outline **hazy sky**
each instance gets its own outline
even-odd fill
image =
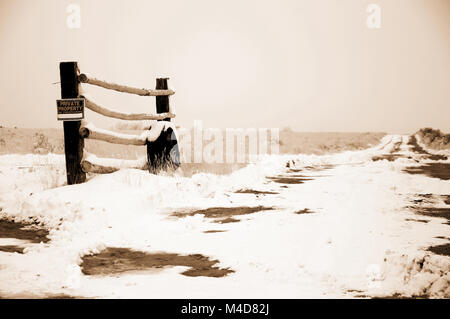
[[[289,127],[302,131],[381,131],[407,133],[429,125],[450,133],[450,0],[295,0],[267,1],[221,0],[118,1],[10,0],[0,0],[0,125],[26,127],[62,127],[56,120],[56,101],[60,96],[59,79],[59,61],[78,61],[81,71],[96,77],[132,86],[154,88],[156,77],[170,77],[169,83],[177,91],[171,102],[177,109],[176,123],[192,127],[194,119],[202,119],[205,127]],[[86,88],[92,98],[100,104],[120,111],[155,112],[155,97],[137,97],[96,88]],[[81,29],[68,29],[66,8],[73,2],[81,7]],[[381,8],[381,29],[369,29],[366,24],[369,3],[377,3]],[[87,112],[87,117],[100,126],[109,127],[112,121]]]

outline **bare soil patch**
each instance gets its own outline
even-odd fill
[[[418,154],[428,154],[418,143],[416,137],[413,135],[412,134],[409,138],[407,145],[411,146],[411,151]]]
[[[306,181],[314,180],[311,178],[292,177],[287,177],[276,176],[272,177],[266,177],[276,183],[285,184],[302,184]]]
[[[428,220],[420,219],[416,219],[408,218],[404,220],[409,221],[411,221],[424,223],[428,223],[430,221]]]
[[[428,204],[431,205],[440,205],[443,201],[446,205],[450,205],[450,195],[444,195],[424,194],[415,194],[416,198],[412,199],[411,202],[417,205],[423,206]]]
[[[309,210],[311,209],[306,208],[304,209],[293,212],[296,214],[311,214],[316,213],[316,212]]]
[[[0,295],[0,299],[91,299],[93,298],[89,298],[80,296],[75,296],[64,294],[42,294],[22,293],[18,293],[20,294],[16,294]]]
[[[450,243],[448,243],[446,244],[434,246],[428,248],[428,251],[430,251],[436,254],[447,256],[450,256]]]
[[[410,207],[416,214],[424,216],[433,217],[443,218],[447,219],[447,224],[449,224],[450,226],[450,208],[429,207]]]
[[[87,299],[89,298],[74,296],[64,294],[60,294],[58,295],[51,295],[44,298],[47,299]]]
[[[220,223],[224,223],[239,222],[240,220],[232,218],[233,216],[237,216],[255,213],[260,212],[266,210],[272,210],[274,207],[269,207],[259,206],[253,207],[242,206],[238,207],[213,207],[205,209],[200,210],[196,210],[188,212],[175,212],[171,215],[175,217],[180,217],[193,216],[197,214],[203,214],[206,218],[210,218],[214,219],[214,222]]]
[[[335,167],[335,165],[327,164],[322,165],[312,166],[305,166],[301,169],[294,168],[290,168],[287,170],[287,174],[280,175],[276,176],[267,176],[266,178],[276,183],[288,185],[291,184],[303,184],[304,182],[313,180],[317,177],[324,177],[328,175],[313,176],[301,174],[295,174],[301,172],[309,172],[314,171],[314,172],[326,170],[331,169]],[[288,167],[296,165],[294,160],[290,160],[292,161],[287,162],[286,166]],[[280,187],[286,187],[285,185]],[[289,174],[293,172],[294,174]]]
[[[412,199],[412,202],[415,204],[423,205],[424,204],[432,204],[436,203],[435,197],[437,196],[430,193],[427,194],[414,194],[419,198]]]
[[[4,252],[15,253],[13,252],[21,253],[22,255],[24,248],[16,245],[2,245],[4,246],[0,246],[0,251]]]
[[[398,293],[394,293],[393,295],[382,296],[378,297],[374,297],[371,299],[428,299],[431,297],[427,294],[417,295],[410,296],[406,296]],[[355,296],[358,297],[368,297],[364,295],[360,296]]]
[[[450,178],[450,163],[428,163],[418,167],[408,167],[404,169],[404,171],[410,174],[420,174],[425,175],[429,177],[438,178],[442,180],[449,180]]]
[[[331,169],[335,167],[335,165],[329,164],[322,164],[324,165],[307,166],[303,167],[306,169],[310,171],[321,171]]]
[[[266,191],[261,191],[250,189],[241,189],[235,192],[236,193],[243,194],[247,194],[264,195],[275,194],[279,194],[278,192]]]
[[[207,257],[200,254],[182,255],[171,253],[148,253],[140,251],[136,251],[128,248],[121,248],[109,247],[97,254],[91,255],[87,255],[83,257],[81,266],[83,274],[88,275],[109,275],[122,273],[130,271],[144,270],[174,266],[183,266],[191,268],[181,273],[184,275],[194,277],[200,276],[213,277],[223,277],[235,271],[228,268],[221,268],[213,266],[219,262],[218,260],[211,260]]]
[[[372,161],[378,161],[383,160],[394,161],[400,158],[404,157],[404,155],[395,153],[391,154],[387,154],[379,156],[376,156],[372,157]]]
[[[0,238],[14,238],[24,240],[28,240],[34,243],[38,243],[42,242],[46,243],[50,239],[46,236],[50,233],[46,229],[42,229],[33,223],[28,224],[26,223],[17,222],[6,220],[0,220]]]
[[[445,203],[445,204],[450,205],[450,195],[441,195],[441,196],[443,199]]]
[[[241,220],[230,217],[226,217],[228,218],[220,219],[216,219],[214,222],[222,224],[228,223],[232,223],[241,222],[239,221]]]

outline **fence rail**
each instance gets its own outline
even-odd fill
[[[162,120],[168,118],[173,118],[177,115],[173,113],[171,109],[167,112],[157,114],[143,113],[127,113],[119,112],[100,106],[87,98],[85,95],[81,95],[81,97],[85,98],[86,109],[87,108],[95,112],[108,117],[124,120]]]
[[[154,142],[160,136],[162,131],[166,131],[170,126],[173,130],[174,128],[173,124],[169,122],[164,122],[160,121],[150,126],[149,130],[143,131],[141,135],[128,134],[120,133],[98,128],[91,123],[86,123],[82,122],[82,125],[79,130],[80,134],[83,138],[87,138],[100,140],[105,141],[111,143],[129,145],[146,145],[147,142]]]
[[[178,144],[175,125],[171,121],[176,115],[169,103],[169,96],[174,95],[174,91],[168,88],[167,78],[156,78],[156,90],[140,89],[116,84],[96,79],[85,74],[79,74],[78,62],[61,62],[60,66],[61,86],[61,95],[62,99],[84,98],[86,108],[105,116],[123,120],[155,120],[139,135],[119,133],[95,127],[93,123],[82,121],[64,121],[64,134],[67,180],[69,185],[84,182],[86,178],[86,173],[111,173],[122,168],[131,168],[148,170],[154,174],[162,169],[178,167],[179,163]],[[119,112],[100,106],[85,96],[79,94],[79,87],[81,83],[85,83],[102,87],[106,89],[143,96],[156,96],[156,114],[146,113],[129,113]],[[84,139],[95,139],[117,144],[132,145],[147,145],[147,158],[136,160],[130,160],[107,158],[99,158],[94,155],[84,152]],[[172,152],[174,147],[176,151]]]
[[[134,160],[129,160],[109,158],[99,158],[92,154],[86,154],[86,157],[81,161],[81,165],[84,172],[89,173],[103,174],[112,173],[121,169],[131,168],[132,169],[148,170],[148,165],[146,157],[140,159]]]
[[[176,93],[171,89],[156,89],[156,90],[140,88],[135,88],[104,81],[91,77],[90,77],[85,74],[81,74],[77,77],[81,83],[85,83],[102,87],[108,89],[118,91],[123,93],[127,93],[134,94],[142,96],[170,96]]]

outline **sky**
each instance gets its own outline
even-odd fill
[[[77,61],[81,72],[100,79],[136,87],[154,88],[157,77],[169,77],[169,84],[177,93],[169,99],[177,112],[176,124],[191,127],[195,120],[203,120],[203,127],[282,128],[287,127],[299,131],[320,132],[381,131],[391,133],[412,133],[422,127],[434,127],[450,133],[450,0],[247,0],[170,0],[166,1],[110,0],[0,0],[0,125],[11,127],[63,127],[56,119],[56,99],[60,98],[59,61]],[[139,97],[83,85],[85,90],[95,102],[106,107],[125,112],[155,112],[155,97]],[[76,3],[80,9],[80,28],[68,28],[66,7]],[[380,28],[369,28],[366,21],[371,14],[367,9],[372,2],[380,7]],[[100,127],[109,128],[112,120],[87,112],[85,117]]]

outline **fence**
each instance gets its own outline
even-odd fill
[[[81,119],[71,118],[72,114],[68,114],[63,120],[66,167],[68,184],[83,183],[86,179],[86,173],[110,173],[122,168],[128,168],[145,169],[152,173],[156,173],[161,170],[178,167],[179,163],[178,145],[175,127],[170,119],[175,117],[175,113],[169,102],[169,96],[176,92],[168,88],[168,78],[157,78],[155,90],[147,89],[141,89],[110,83],[90,77],[85,74],[80,74],[77,62],[61,62],[60,66],[61,94],[62,102],[80,98],[83,103]],[[84,83],[98,86],[111,90],[143,96],[156,96],[156,114],[146,113],[138,113],[134,114],[118,112],[99,105],[80,94],[79,83]],[[117,144],[142,145],[147,147],[147,158],[136,160],[125,160],[109,158],[99,158],[84,151],[84,139],[95,139]],[[125,134],[98,128],[93,124],[84,120],[84,107],[105,116],[123,120],[155,120],[139,135]]]

